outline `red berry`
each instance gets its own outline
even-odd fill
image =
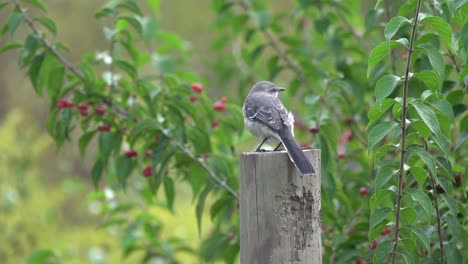
[[[345,157],[345,153],[343,152],[339,152],[338,155],[339,160],[340,159],[344,159]]]
[[[347,117],[345,120],[346,125],[348,126],[352,125],[352,124],[354,121],[353,117]]]
[[[88,110],[80,110],[80,113],[82,117],[84,117],[88,116]]]
[[[318,133],[320,132],[320,128],[318,127],[311,127],[310,129],[309,127],[309,132],[311,133],[315,133],[313,134]]]
[[[225,110],[225,106],[221,101],[220,103],[219,101],[215,103],[214,106],[214,110],[220,112],[224,111]]]
[[[224,104],[228,103],[228,98],[224,96],[223,96],[220,101],[222,101],[220,102]]]
[[[96,114],[101,116],[105,114],[106,110],[106,108],[102,106],[98,106],[100,107],[95,108],[95,112]]]
[[[191,85],[191,89],[196,92],[199,93],[201,93],[203,90],[202,84],[198,83],[194,83]]]
[[[213,128],[218,127],[220,123],[219,122],[218,120],[214,120],[213,122],[212,120],[212,126]]]
[[[131,158],[137,156],[137,151],[133,149],[131,149],[127,151],[126,150],[125,155],[126,157]]]
[[[80,112],[86,111],[87,113],[89,106],[90,105],[86,103],[82,103],[77,106],[78,110],[82,111]]]
[[[361,187],[359,191],[359,194],[362,196],[366,196],[369,192],[370,191],[366,188],[365,187]]]
[[[75,103],[67,99],[60,99],[57,105],[58,109],[69,108],[74,107]]]
[[[154,138],[154,139],[157,143],[160,139],[160,136],[159,135],[155,135]]]
[[[110,125],[104,124],[103,125],[99,125],[98,127],[98,131],[102,132],[106,132],[110,131]]]
[[[376,249],[377,245],[377,241],[375,240],[373,240],[371,246],[370,245],[371,249]]]
[[[455,182],[455,186],[459,187],[460,185],[461,187],[462,181],[462,176],[460,172],[458,172],[456,173],[455,174],[454,178]]]
[[[152,165],[148,165],[148,166],[144,168],[143,173],[144,177],[148,177],[152,176],[153,172],[153,167]]]
[[[154,152],[150,149],[149,149],[145,151],[145,157],[152,157],[153,153]]]
[[[191,95],[189,99],[192,103],[195,103],[198,99],[199,98],[195,95]]]
[[[386,228],[380,232],[381,236],[383,236],[387,235],[391,233],[391,228]]]
[[[364,260],[360,258],[359,257],[356,261],[356,264],[365,264],[368,263]]]

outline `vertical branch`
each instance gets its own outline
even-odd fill
[[[400,213],[402,196],[402,192],[404,173],[404,168],[406,152],[406,131],[407,127],[406,123],[407,115],[407,106],[408,88],[411,60],[418,22],[418,18],[420,10],[422,0],[418,0],[413,23],[410,42],[408,51],[408,55],[406,63],[403,92],[402,114],[401,123],[402,132],[401,137],[401,150],[400,163],[398,183],[398,190],[396,212],[395,230],[395,234],[394,238],[395,242],[392,252],[392,264],[396,264],[396,253],[399,242],[400,220]]]
[[[431,185],[433,192],[434,200],[434,204],[436,212],[437,231],[438,233],[439,238],[440,256],[440,262],[441,264],[445,263],[444,256],[444,250],[442,236],[441,219],[439,210],[437,193],[436,184],[434,176],[430,170],[428,173],[431,181]],[[424,141],[424,146],[426,151],[428,151],[428,147],[426,141]]]

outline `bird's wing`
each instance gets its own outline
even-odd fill
[[[255,100],[259,98],[253,98],[254,100],[253,102],[248,100],[244,108],[244,113],[246,117],[253,121],[255,120],[260,122],[266,125],[272,129],[278,131],[282,129],[285,125],[288,126],[289,124],[289,118],[288,112],[279,99],[275,97],[265,98],[265,97],[260,100]]]

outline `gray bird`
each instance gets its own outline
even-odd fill
[[[296,141],[293,134],[294,124],[294,118],[292,113],[288,112],[278,97],[278,93],[286,89],[276,86],[273,82],[261,81],[253,86],[249,94],[246,98],[243,108],[244,122],[249,131],[262,141],[262,142],[256,150],[258,152],[264,143],[279,143],[275,150],[282,144],[284,145],[292,162],[293,162],[302,174],[306,175],[316,173],[309,160],[303,152],[302,149]]]

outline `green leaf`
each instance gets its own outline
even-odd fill
[[[21,13],[14,13],[9,19],[7,22],[9,32],[12,36],[16,31],[17,29],[25,19],[24,15]]]
[[[421,189],[424,185],[425,182],[428,177],[428,175],[426,171],[422,168],[418,166],[414,166],[410,168],[410,171],[414,177],[415,177],[418,184],[419,189]]]
[[[442,197],[445,202],[453,215],[455,216],[457,215],[459,210],[458,209],[458,204],[456,200],[451,196],[447,195],[447,193],[443,193],[445,194],[441,194]]]
[[[378,208],[371,214],[369,222],[369,230],[372,230],[389,216],[393,211],[392,209],[384,207],[380,207],[382,208]]]
[[[58,67],[54,68],[53,72],[49,77],[47,81],[47,90],[49,98],[51,98],[52,102],[58,101],[56,99],[60,96],[60,92],[62,88],[64,79],[65,77],[65,69],[63,66],[59,65]]]
[[[142,11],[140,9],[137,4],[133,1],[126,1],[122,3],[121,3],[115,6],[118,8],[121,8],[126,9],[132,12],[141,16],[143,15]]]
[[[402,228],[404,230],[406,230],[411,234],[419,241],[420,241],[423,246],[424,244],[425,249],[429,251],[430,249],[430,243],[428,235],[421,229],[413,225],[407,225]]]
[[[257,60],[258,58],[261,54],[265,47],[265,45],[260,45],[256,47],[252,52],[249,59],[249,64],[254,64]]]
[[[208,195],[211,189],[208,185],[207,187],[203,188],[205,189],[199,195],[196,207],[196,215],[198,231],[199,235],[201,235],[201,227],[202,219],[204,208],[206,198]]]
[[[57,32],[57,28],[54,21],[46,17],[37,17],[33,19],[41,24],[49,30],[50,30],[55,36]]]
[[[371,72],[380,61],[394,48],[398,46],[408,46],[408,40],[406,39],[401,39],[397,40],[391,40],[388,46],[386,41],[380,43],[375,47],[372,50],[369,56],[367,74],[368,79],[369,77]]]
[[[19,42],[11,42],[9,43],[8,43],[0,47],[0,54],[9,50],[15,49],[23,47],[23,43]]]
[[[401,218],[403,224],[415,224],[417,219],[418,214],[416,210],[412,207],[404,207],[406,208],[402,208],[400,212]]]
[[[442,19],[441,17],[435,16],[428,16],[423,18],[420,22],[420,23],[424,22],[430,24],[438,33],[444,42],[445,42],[448,47],[452,52],[456,52],[456,49],[453,43],[452,38],[452,30],[449,24]]]
[[[432,213],[432,204],[430,198],[422,191],[418,189],[409,189],[407,192],[416,203],[420,206],[424,213],[426,217],[427,222],[431,219]]]
[[[375,126],[370,132],[368,138],[368,150],[371,151],[374,149],[377,144],[378,143],[389,133],[399,125],[395,122],[391,121],[384,121]]]
[[[259,28],[263,29],[269,26],[271,22],[271,15],[269,11],[267,10],[262,10],[258,11],[252,11],[250,12],[250,16],[257,25]]]
[[[417,47],[424,49],[427,55],[429,60],[432,67],[435,71],[438,77],[439,83],[438,87],[439,91],[442,87],[442,86],[445,76],[445,63],[440,51],[429,44],[422,44]]]
[[[8,2],[4,2],[0,3],[0,10],[1,10],[9,4]]]
[[[369,199],[369,203],[371,211],[371,215],[374,212],[377,207],[382,205],[385,201],[393,199],[395,197],[388,197],[392,195],[395,196],[395,192],[388,188],[389,189],[384,189],[376,190],[375,193],[373,193]]]
[[[461,43],[463,43],[465,51],[466,52],[468,53],[468,23],[465,23],[461,31],[460,36]]]
[[[383,77],[377,82],[376,87],[374,92],[376,97],[376,102],[379,103],[384,99],[391,94],[401,79],[402,78],[394,75],[387,75]]]
[[[439,123],[437,117],[430,107],[427,106],[423,103],[415,101],[410,103],[415,109],[423,121],[427,125],[434,135],[434,139],[436,143],[443,152],[448,156],[450,151],[450,145],[446,137],[441,132]]]
[[[393,243],[390,241],[382,241],[377,247],[374,253],[374,263],[381,264],[379,263],[384,263],[384,262],[388,257],[393,248]]]
[[[173,204],[174,204],[175,194],[175,187],[174,182],[172,179],[172,178],[166,176],[164,179],[163,183],[164,189],[166,195],[166,199],[168,208],[172,211],[174,211]]]
[[[447,101],[439,99],[434,99],[434,100],[430,102],[430,105],[437,109],[439,112],[448,118],[449,118],[450,122],[453,123],[455,119],[453,109],[451,104]]]
[[[431,91],[436,91],[439,87],[439,79],[436,72],[432,70],[425,70],[418,72],[414,73],[413,77],[420,79]]]
[[[397,174],[398,170],[396,170],[390,167],[383,167],[377,176],[376,178],[375,187],[377,189],[381,189],[393,176]]]
[[[406,264],[414,264],[415,262],[413,256],[407,252],[398,252],[398,254],[402,256]]]
[[[390,20],[387,24],[384,31],[385,39],[386,37],[387,43],[389,42],[396,33],[402,26],[407,24],[411,24],[411,21],[405,17],[401,16],[397,16],[390,19]]]
[[[30,4],[42,10],[42,11],[47,12],[46,6],[41,2],[43,1],[37,0],[22,0],[22,1]]]
[[[54,263],[56,262],[51,260],[53,259],[56,259],[54,252],[48,249],[37,249],[30,255],[29,256],[27,260],[27,264],[37,264],[50,263]]]
[[[119,182],[123,189],[126,189],[127,184],[127,180],[133,169],[134,165],[132,159],[125,156],[119,156],[116,161],[116,172],[117,178]]]
[[[384,99],[380,104],[376,104],[372,105],[372,106],[368,113],[369,122],[367,126],[367,129],[373,126],[374,123],[379,120],[392,105],[396,103],[397,102],[393,99]]]
[[[421,159],[427,166],[432,174],[433,175],[437,175],[436,170],[436,166],[434,157],[428,152],[424,149],[418,146],[411,146],[406,150],[410,153],[414,153],[418,155]]]
[[[132,79],[136,79],[137,77],[137,72],[136,68],[133,65],[128,62],[124,60],[116,60],[115,63],[117,66],[118,67],[129,75]]]
[[[105,164],[101,157],[100,159],[97,159],[93,166],[92,171],[92,178],[93,184],[95,189],[98,189],[98,187],[100,180],[101,179]]]
[[[91,132],[87,132],[81,136],[78,143],[79,145],[80,154],[83,159],[85,157],[86,149],[86,148],[92,138],[94,137],[95,131],[89,131]]]
[[[113,135],[109,132],[101,132],[99,135],[98,140],[98,144],[100,152],[103,158],[106,159],[109,157],[113,149]]]

